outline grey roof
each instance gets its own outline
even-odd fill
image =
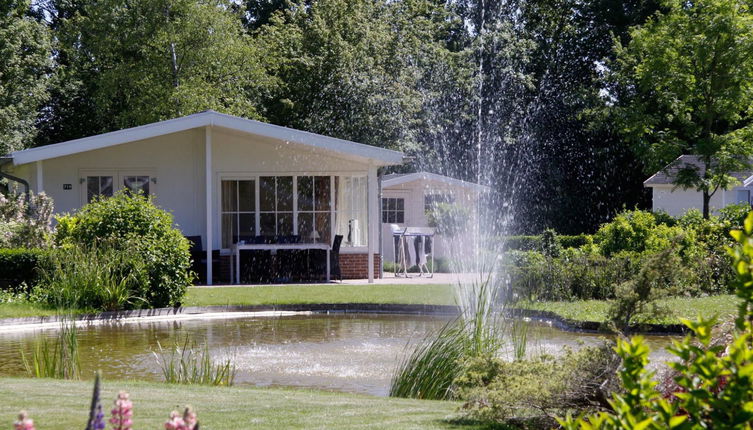
[[[663,185],[672,185],[679,170],[691,166],[697,170],[699,175],[703,175],[705,168],[704,163],[700,160],[700,156],[694,155],[682,155],[654,174],[644,182],[644,186]],[[746,179],[750,178],[753,174],[753,168],[739,172],[732,172],[729,174],[743,183],[747,182]]]

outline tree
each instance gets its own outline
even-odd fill
[[[249,118],[263,118],[260,107],[268,89],[274,82],[265,71],[265,58],[244,30],[239,16],[233,12],[232,4],[223,0],[104,0],[85,4],[80,11],[60,24],[59,39],[66,63],[60,72],[66,76],[60,84],[71,86],[72,98],[61,98],[56,116],[76,115],[65,108],[83,101],[97,119],[96,128],[79,130],[79,136],[139,125],[211,109]]]
[[[36,134],[36,124],[42,106],[48,98],[47,84],[51,66],[51,52],[50,37],[46,27],[30,16],[30,0],[25,0],[4,1],[0,6],[0,155],[29,146]]]
[[[322,0],[309,4],[305,1],[294,3],[273,15],[268,24],[259,29],[258,40],[266,54],[272,56],[273,73],[281,82],[267,108],[268,118],[274,123],[384,147],[414,151],[418,147],[416,134],[420,128],[426,100],[421,87],[434,73],[444,73],[442,79],[451,79],[454,69],[443,39],[444,9],[428,0],[408,0],[397,2],[362,0]]]
[[[616,43],[617,56],[613,76],[623,89],[616,102],[622,133],[630,140],[635,151],[644,162],[648,172],[656,172],[684,153],[699,156],[700,166],[690,163],[668,166],[678,172],[674,177],[674,184],[684,189],[695,189],[703,193],[703,216],[709,218],[709,200],[716,191],[736,184],[736,179],[730,174],[749,167],[753,149],[753,61],[753,15],[747,2],[740,0],[702,0],[695,2],[672,0],[668,5],[668,12],[655,15],[643,26],[632,31],[632,39],[626,46]]]

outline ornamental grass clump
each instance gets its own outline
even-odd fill
[[[501,347],[500,324],[496,313],[492,312],[492,305],[496,300],[488,280],[470,287],[473,297],[462,307],[466,310],[463,316],[447,324],[435,334],[430,334],[419,342],[414,348],[399,364],[391,382],[390,396],[434,400],[455,398],[454,382],[463,370],[459,364],[472,357],[491,355],[497,352]]]
[[[232,386],[236,373],[236,368],[231,358],[218,362],[214,361],[207,345],[197,348],[195,343],[186,338],[182,346],[178,345],[166,352],[158,342],[159,353],[153,353],[162,371],[165,382],[173,384],[205,385],[216,386]]]
[[[29,377],[44,378],[69,379],[80,379],[80,361],[79,356],[77,330],[75,322],[63,320],[56,339],[52,341],[45,337],[35,343],[34,349],[29,357],[22,351],[22,360]]]

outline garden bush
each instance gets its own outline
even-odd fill
[[[715,341],[714,334],[715,320],[682,321],[692,333],[668,349],[678,359],[667,363],[674,372],[672,393],[663,393],[657,389],[658,382],[654,378],[654,372],[648,369],[649,348],[641,336],[626,340],[618,340],[617,351],[623,361],[619,374],[622,385],[622,393],[614,394],[610,400],[611,411],[574,418],[569,414],[558,422],[567,430],[596,429],[709,429],[713,428],[736,429],[750,429],[753,421],[753,371],[753,270],[753,211],[744,220],[744,229],[731,231],[736,244],[730,251],[736,273],[734,285],[736,294],[741,300],[733,334],[728,343]]]
[[[525,428],[553,428],[556,424],[555,417],[569,411],[581,412],[603,410],[609,407],[608,400],[619,385],[616,373],[620,363],[611,343],[604,342],[596,346],[583,348],[577,351],[566,350],[563,356],[557,358],[545,355],[529,360],[505,361],[495,356],[475,357],[465,362],[460,376],[455,380],[455,389],[459,398],[465,400],[461,409],[466,418],[490,424],[499,423],[512,424],[511,419]]]
[[[49,255],[49,251],[37,248],[31,249],[20,248],[18,249],[0,249],[0,290],[8,290],[14,292],[28,292],[30,288],[34,286],[39,279],[40,269],[47,263]]]
[[[43,193],[36,195],[32,192],[28,194],[20,194],[10,193],[6,195],[0,193],[0,248],[31,248],[44,247],[49,244],[53,206],[52,200]]]
[[[134,296],[144,300],[144,304],[151,307],[177,306],[193,279],[189,249],[189,244],[178,229],[174,228],[172,215],[154,205],[151,198],[120,191],[112,197],[98,199],[85,206],[77,213],[59,217],[54,241],[59,245],[73,245],[85,249],[103,246],[119,252],[129,253],[133,258],[128,261],[140,260],[139,267],[133,266],[133,272],[139,272],[142,264],[146,275],[134,292]]]

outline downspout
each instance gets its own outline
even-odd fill
[[[7,164],[11,162],[12,158],[6,157],[0,157],[0,178],[4,178],[14,182],[19,183],[24,187],[26,196],[29,196],[30,192],[30,186],[28,181],[10,174],[2,171],[2,165]]]

